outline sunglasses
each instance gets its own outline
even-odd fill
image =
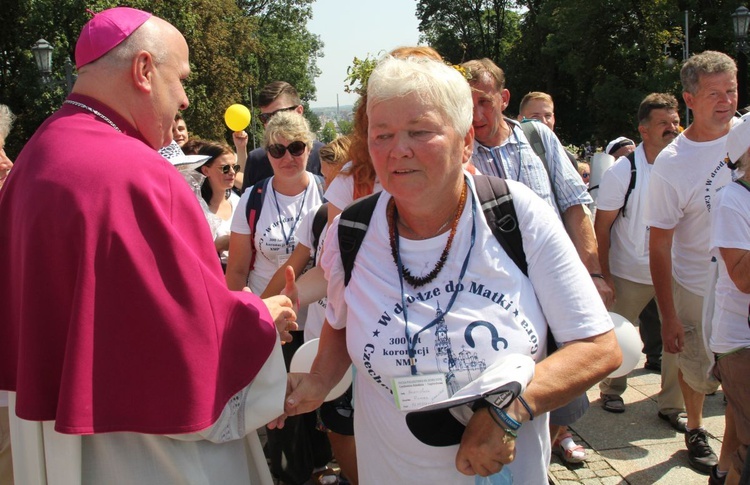
[[[269,113],[261,113],[259,116],[261,123],[265,125],[274,115],[280,112],[289,111],[291,111],[297,109],[299,105],[295,105],[286,108],[282,108]]]
[[[268,154],[277,159],[283,157],[287,150],[293,156],[299,156],[303,154],[307,145],[302,141],[295,141],[286,146],[279,144],[273,144],[268,146],[267,149]]]
[[[238,164],[233,165],[227,164],[229,165],[222,165],[220,169],[223,174],[229,174],[230,170],[233,170],[234,174],[240,173],[242,167]]]

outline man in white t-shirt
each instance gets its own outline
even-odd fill
[[[644,220],[650,227],[650,267],[662,321],[663,367],[674,364],[668,360],[677,359],[678,375],[687,413],[686,442],[690,466],[707,474],[718,461],[708,442],[702,421],[704,395],[716,391],[717,383],[706,378],[710,362],[702,341],[702,308],[710,262],[709,247],[710,212],[714,194],[732,179],[732,174],[725,161],[725,143],[737,105],[736,65],[730,57],[722,53],[707,51],[689,59],[682,68],[683,99],[694,115],[693,123],[658,156],[652,172]]]
[[[628,157],[623,155],[602,176],[596,217],[594,226],[598,243],[598,251],[602,272],[610,285],[615,288],[615,303],[612,311],[621,315],[631,322],[635,322],[641,312],[655,295],[650,272],[648,247],[649,227],[643,223],[643,212],[652,166],[657,156],[679,133],[678,101],[671,94],[651,93],[641,103],[638,111],[639,131],[643,142],[634,151],[635,173]],[[664,369],[660,399],[660,414],[672,419],[678,424],[679,415],[670,418],[683,410],[684,405],[675,369]],[[627,385],[627,376],[608,378],[600,383],[602,405],[605,410],[617,413],[626,411],[622,397]],[[660,332],[658,322],[641,322],[640,332],[644,342],[655,339],[649,337],[649,331],[657,336]],[[682,417],[682,426],[686,418]]]

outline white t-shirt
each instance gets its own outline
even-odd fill
[[[652,281],[649,265],[649,229],[643,222],[643,214],[652,167],[646,160],[643,144],[641,144],[635,149],[636,183],[629,197],[624,217],[620,212],[611,227],[609,256],[610,272],[614,275],[634,282],[651,285]],[[619,210],[623,205],[625,196],[631,180],[631,165],[627,157],[620,157],[603,175],[600,183],[596,209],[605,211]]]
[[[237,194],[232,191],[228,200],[231,204],[232,210],[230,217],[226,220],[218,218],[221,222],[217,229],[214,239],[217,239],[222,236],[228,236],[231,231],[231,226],[240,198]],[[228,251],[222,251],[220,256],[222,263],[226,264],[228,256]]]
[[[646,225],[663,229],[674,229],[672,252],[673,276],[678,283],[697,295],[704,296],[710,261],[709,250],[710,216],[711,205],[715,193],[732,180],[732,173],[724,161],[726,136],[709,142],[693,142],[682,133],[658,155],[652,171],[644,219]]]
[[[541,361],[546,351],[546,314],[550,315],[556,340],[564,342],[597,335],[612,328],[612,323],[588,274],[553,209],[523,185],[508,180],[519,220],[531,279],[525,277],[500,246],[485,221],[475,194],[471,194],[461,217],[447,261],[435,280],[416,290],[404,282],[409,331],[414,335],[433,320],[436,324],[418,335],[416,348],[418,373],[427,374],[444,373],[450,394],[474,379],[489,365],[512,351]],[[338,220],[330,229],[321,263],[329,283],[326,316],[335,329],[347,328],[347,349],[356,368],[355,399],[357,406],[354,425],[357,442],[358,471],[361,484],[404,483],[405,476],[413,484],[474,484],[474,478],[460,474],[454,466],[458,446],[432,447],[422,444],[407,429],[404,411],[397,409],[392,392],[391,378],[410,375],[404,326],[404,314],[397,269],[391,254],[385,210],[390,194],[382,193],[355,262],[349,286],[343,287],[344,274],[338,247]],[[509,466],[517,483],[545,483],[550,451],[547,413],[523,425],[518,433],[516,460]],[[399,240],[403,265],[418,275],[431,271],[448,239],[448,233],[423,241]],[[474,210],[476,214],[475,245],[470,249]],[[461,266],[468,254],[467,273],[460,279]]]
[[[717,258],[719,265],[719,276],[716,285],[716,294],[714,315],[710,340],[710,348],[715,353],[725,353],[741,348],[750,347],[750,328],[748,324],[748,312],[750,304],[750,294],[740,292],[730,278],[718,248],[732,248],[750,250],[750,192],[736,183],[729,183],[717,197],[712,212],[711,241],[711,254]]]
[[[269,183],[255,231],[254,246],[257,251],[254,268],[249,274],[248,285],[254,294],[262,294],[271,278],[279,267],[285,263],[293,251],[298,239],[297,233],[302,219],[306,213],[313,210],[322,203],[316,179],[313,174],[308,172],[308,185],[305,190],[294,196],[287,196],[276,192],[272,187],[273,177]],[[246,215],[246,207],[253,189],[247,189],[241,198],[231,223],[231,232],[249,235],[250,229]]]
[[[325,193],[326,200],[332,205],[341,210],[345,209],[354,199],[354,177],[348,173],[352,166],[351,160],[343,166],[340,172],[331,183],[328,187]],[[383,190],[380,180],[376,178],[374,183],[373,194]]]
[[[325,313],[327,298],[324,297],[316,302],[308,305],[304,328],[304,341],[306,342],[312,339],[319,338],[321,333],[325,317]],[[298,243],[308,248],[312,247],[314,242],[313,225],[313,221],[318,208],[307,213],[303,219],[298,234]],[[311,249],[311,254],[316,257],[315,265],[319,265],[323,245],[327,231],[327,223],[323,228],[319,238],[317,252]]]

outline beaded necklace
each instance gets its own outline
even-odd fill
[[[432,271],[426,275],[421,277],[416,277],[412,275],[408,268],[401,264],[403,279],[409,283],[412,287],[417,288],[425,285],[435,279],[444,266],[448,256],[467,197],[467,186],[464,184],[457,211],[453,220],[450,233],[445,247],[442,252],[440,257]],[[395,264],[399,267],[398,230],[396,222],[398,217],[398,214],[394,199],[392,198],[388,201],[387,212],[387,218],[389,230],[389,239],[392,256]]]

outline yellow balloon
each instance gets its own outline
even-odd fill
[[[233,104],[227,108],[224,116],[225,122],[229,129],[233,131],[242,131],[250,124],[251,118],[251,114],[248,108],[240,104]]]

